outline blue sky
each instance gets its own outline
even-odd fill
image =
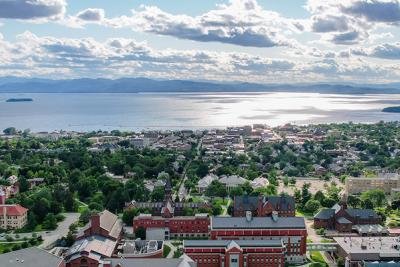
[[[164,79],[179,79],[269,82],[342,82],[375,83],[398,82],[400,75],[400,0],[255,0],[167,0],[150,0],[146,1],[126,0],[111,1],[107,0],[0,0],[0,76],[17,76],[59,78],[102,77],[108,78],[131,77],[148,77]]]

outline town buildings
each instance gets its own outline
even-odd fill
[[[246,217],[212,217],[210,231],[211,240],[281,240],[286,247],[285,260],[290,263],[300,263],[305,260],[307,232],[304,218],[300,217],[279,217],[276,211],[271,217],[253,217],[249,211]]]
[[[171,213],[171,216],[184,216],[186,208],[192,209],[209,208],[211,207],[208,203],[204,202],[175,202],[172,198],[172,187],[169,179],[167,179],[165,186],[165,196],[163,202],[139,202],[133,201],[126,203],[125,207],[126,209],[133,208],[139,208],[150,209],[153,216],[165,216],[165,212],[167,211]]]
[[[222,266],[227,267],[242,267],[275,266],[277,267],[284,266],[285,258],[285,247],[281,239],[276,240],[184,240],[183,246],[184,248],[184,253],[195,261],[198,267],[218,267]]]
[[[252,196],[245,195],[241,196],[235,196],[233,203],[233,216],[237,217],[241,217],[246,216],[246,211],[251,211],[253,216],[259,217],[268,216],[272,216],[273,212],[277,212],[280,217],[286,217],[295,216],[295,201],[293,197],[285,195],[277,196],[261,196],[263,195],[256,196]]]
[[[4,191],[0,188],[0,229],[19,229],[25,226],[27,222],[27,219],[28,209],[25,208],[18,204],[9,204],[9,205],[5,203],[6,199],[6,195]]]
[[[319,213],[314,216],[314,227],[317,229],[321,228],[330,229],[334,229],[341,232],[361,231],[361,234],[363,234],[362,228],[363,229],[362,225],[366,225],[375,226],[375,229],[382,229],[377,226],[381,223],[382,219],[381,217],[377,215],[375,211],[370,209],[348,209],[343,206],[336,204],[330,209],[322,209]],[[379,234],[374,231],[370,234]]]
[[[338,247],[336,255],[345,259],[345,266],[351,267],[366,266],[365,263],[380,263],[374,266],[387,266],[386,263],[395,261],[400,262],[400,241],[398,237],[335,237],[334,239]],[[398,262],[395,266],[399,266]]]
[[[345,186],[346,194],[349,195],[355,194],[359,194],[366,191],[374,189],[379,189],[383,190],[387,194],[391,194],[392,190],[400,188],[400,175],[396,174],[381,174],[376,177],[371,178],[369,177],[365,178],[361,177],[350,177],[346,179]]]
[[[193,216],[178,216],[174,217],[166,216],[153,216],[150,214],[142,214],[135,217],[133,221],[133,226],[134,232],[141,227],[146,230],[146,239],[168,240],[172,238],[187,238],[200,237],[204,238],[209,236],[209,231],[210,219],[208,214],[197,214]]]

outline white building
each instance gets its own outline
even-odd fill
[[[218,180],[218,176],[217,176],[214,174],[208,174],[208,175],[199,180],[198,183],[197,188],[198,186],[198,192],[201,193],[205,192],[208,187],[212,182],[213,181]]]
[[[237,175],[231,175],[229,176],[222,176],[219,180],[226,188],[229,192],[231,190],[229,189],[235,188],[244,184],[249,181]]]

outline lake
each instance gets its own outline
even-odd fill
[[[303,124],[316,123],[345,122],[351,121],[368,123],[380,121],[387,121],[400,120],[400,113],[381,113],[383,107],[400,105],[400,95],[343,95],[308,93],[175,93],[165,94],[159,93],[127,94],[32,94],[0,94],[0,130],[12,126],[22,130],[28,128],[34,131],[73,130],[79,131],[106,130],[118,129],[123,130],[161,129],[194,129],[217,128],[258,123],[263,123],[273,126],[289,123]],[[10,98],[32,98],[34,102],[5,102]]]

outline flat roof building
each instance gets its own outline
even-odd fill
[[[360,266],[364,262],[372,262],[377,261],[381,262],[400,261],[400,239],[397,237],[335,237],[334,239],[338,245],[337,255],[345,259],[347,266],[352,267]]]

